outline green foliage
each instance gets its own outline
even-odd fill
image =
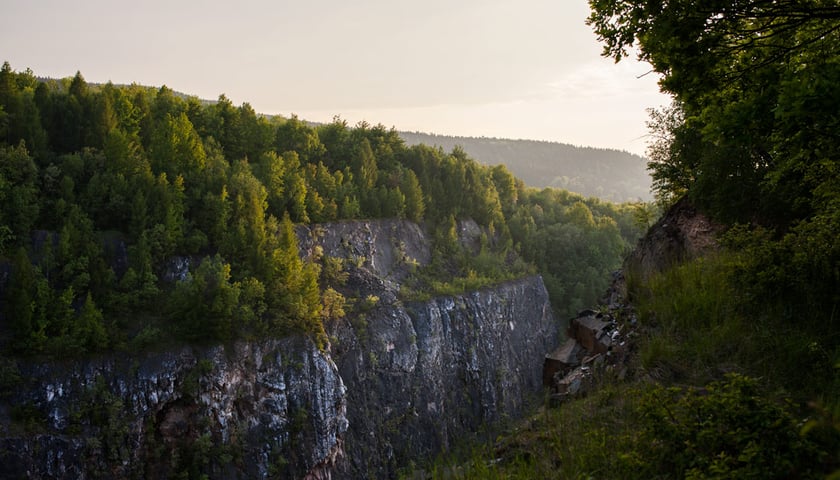
[[[345,316],[345,309],[346,302],[345,298],[342,294],[331,288],[328,288],[323,292],[322,301],[323,306],[321,314],[325,320],[337,320]]]
[[[634,478],[649,478],[670,471],[674,476],[693,479],[708,478],[821,478],[818,444],[800,435],[799,428],[790,408],[775,403],[762,396],[756,380],[731,373],[724,381],[711,383],[701,390],[688,390],[659,387],[644,393],[638,407],[642,417],[641,428],[634,439],[638,448],[621,456],[627,467],[626,472]]]
[[[109,342],[102,313],[96,306],[89,292],[78,314],[74,320],[70,329],[70,334],[78,345],[84,351],[92,352],[101,350],[107,347]]]
[[[13,360],[4,358],[0,358],[0,399],[4,399],[7,397],[20,386],[23,382],[17,363]]]
[[[592,0],[589,22],[605,45],[604,54],[619,60],[632,48],[638,47],[640,59],[648,61],[661,76],[660,86],[674,97],[674,107],[654,114],[652,123],[655,140],[650,155],[655,187],[663,199],[687,192],[696,202],[723,220],[754,221],[784,229],[822,211],[838,193],[836,114],[840,101],[836,87],[840,74],[840,6],[820,1],[787,2],[721,1],[702,6],[688,1],[665,1]]]
[[[84,422],[94,429],[92,437],[88,438],[87,447],[91,456],[102,456],[109,463],[127,462],[131,454],[128,435],[129,427],[124,415],[124,405],[118,396],[111,392],[110,387],[101,376],[97,376],[94,384],[89,386],[82,401],[80,410],[71,414],[71,421]],[[75,425],[76,429],[82,425]]]
[[[408,146],[427,145],[450,151],[459,144],[469,156],[494,169],[503,168],[515,177],[516,187],[519,191],[526,185],[533,188],[542,189],[547,187],[566,190],[588,197],[596,197],[610,202],[651,201],[649,176],[645,169],[645,158],[624,151],[533,140],[515,140],[481,137],[458,137],[412,132],[399,132]],[[507,204],[510,198],[503,195],[503,184],[497,184],[503,205]]]
[[[192,340],[210,339],[217,340],[228,340],[233,338],[234,315],[240,300],[241,290],[238,282],[231,283],[230,273],[231,269],[229,264],[224,262],[220,255],[204,259],[194,274],[190,275],[184,282],[180,282],[173,293],[171,310],[177,322],[177,330],[184,338]]]
[[[545,256],[560,257],[559,250],[550,248],[550,235],[537,236],[542,229],[572,223],[584,233],[569,236],[570,241],[590,242],[592,247],[575,253],[581,264],[598,265],[580,282],[571,280],[580,273],[545,271],[558,307],[590,301],[601,288],[595,273],[616,265],[624,243],[635,234],[623,210],[568,194],[530,191],[504,167],[482,167],[457,146],[449,152],[424,146],[407,147],[395,130],[362,122],[352,128],[340,119],[313,128],[300,119],[261,118],[247,103],[236,107],[223,95],[212,104],[162,88],[87,84],[82,75],[56,81],[38,79],[30,71],[16,72],[6,63],[0,72],[0,210],[0,257],[11,259],[11,281],[2,302],[14,353],[77,355],[114,348],[146,348],[163,337],[194,341],[228,341],[236,338],[304,332],[325,347],[324,321],[341,317],[347,306],[342,294],[347,274],[334,259],[301,259],[293,224],[367,218],[406,218],[438,231],[433,264],[403,290],[409,298],[474,289],[534,272]],[[193,266],[187,281],[172,281],[167,264],[189,257]],[[473,219],[481,229],[482,238],[459,239],[459,223]]]
[[[547,410],[531,419],[514,434],[497,442],[491,452],[488,448],[475,450],[467,461],[455,466],[449,461],[435,463],[430,478],[625,478],[629,479],[676,478],[821,478],[828,465],[823,463],[825,450],[831,443],[812,434],[801,434],[792,406],[766,398],[755,379],[734,374],[721,381],[713,382],[701,389],[669,388],[657,386],[644,389],[606,387],[594,396],[566,404],[559,410]]]
[[[809,309],[792,309],[785,295],[772,298],[753,295],[751,288],[764,288],[743,282],[745,261],[751,257],[742,253],[724,251],[714,257],[696,260],[673,268],[655,276],[642,286],[634,279],[628,279],[628,287],[640,312],[640,321],[650,329],[650,336],[640,348],[642,367],[653,376],[665,380],[690,380],[699,384],[713,379],[719,371],[728,371],[735,364],[754,375],[772,379],[786,388],[798,391],[803,397],[834,396],[840,391],[840,380],[834,366],[840,352],[840,345],[820,315],[821,307]]]
[[[4,206],[0,211],[0,227],[4,230],[2,246],[24,245],[39,213],[38,192],[36,183],[38,174],[38,169],[28,152],[23,142],[16,147],[11,147],[0,145],[0,203]]]
[[[14,426],[22,429],[27,432],[38,432],[45,428],[46,424],[46,416],[40,411],[36,405],[30,402],[17,404],[12,407],[10,412],[10,416]]]
[[[344,270],[344,260],[341,258],[329,256],[322,257],[321,270],[321,284],[328,286],[344,286],[346,283],[349,276],[349,273]]]
[[[835,240],[837,226],[840,222],[839,209],[833,209],[802,222],[789,230],[779,239],[768,229],[736,226],[727,233],[723,241],[734,250],[740,252],[735,273],[739,286],[750,300],[757,302],[785,302],[789,309],[805,310],[811,315],[831,315],[840,303],[838,291],[840,284],[840,248]]]
[[[512,239],[524,259],[539,266],[554,307],[565,318],[594,303],[607,287],[611,272],[619,268],[621,256],[627,251],[632,243],[642,232],[641,226],[633,221],[634,210],[631,205],[620,207],[556,190],[545,189],[541,191],[527,190],[522,193],[508,223]]]

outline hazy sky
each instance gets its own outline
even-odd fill
[[[8,60],[16,71],[29,67],[40,76],[67,77],[79,70],[89,82],[135,83],[167,87],[213,100],[223,93],[235,104],[249,102],[257,112],[298,116],[312,121],[329,121],[337,114],[353,125],[361,119],[399,129],[454,135],[536,139],[645,152],[646,108],[669,103],[658,91],[654,74],[636,78],[648,71],[648,65],[622,61],[621,65],[600,57],[601,47],[584,21],[588,13],[587,0],[435,0],[415,1],[393,0],[238,0],[123,1],[119,0],[0,0],[0,61]]]

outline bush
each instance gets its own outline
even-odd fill
[[[669,388],[658,386],[643,394],[639,407],[641,420],[634,442],[635,448],[622,456],[627,477],[652,478],[664,475],[671,477],[692,479],[709,478],[746,478],[767,479],[820,478],[820,447],[806,436],[802,436],[789,406],[773,402],[760,394],[757,381],[743,375],[729,374],[724,381],[715,382],[702,389]]]

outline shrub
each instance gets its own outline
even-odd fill
[[[724,381],[715,382],[702,389],[669,388],[658,386],[643,394],[639,409],[642,415],[633,450],[622,456],[627,475],[637,478],[652,478],[664,475],[671,477],[692,479],[709,478],[744,478],[769,479],[820,478],[820,448],[806,436],[802,436],[788,405],[776,403],[761,395],[756,379],[730,373]]]

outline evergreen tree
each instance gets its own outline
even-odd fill
[[[401,184],[401,190],[404,194],[405,202],[405,213],[407,218],[413,221],[418,222],[422,221],[425,211],[425,203],[422,190],[418,179],[415,173],[411,170],[404,170],[403,180]]]

